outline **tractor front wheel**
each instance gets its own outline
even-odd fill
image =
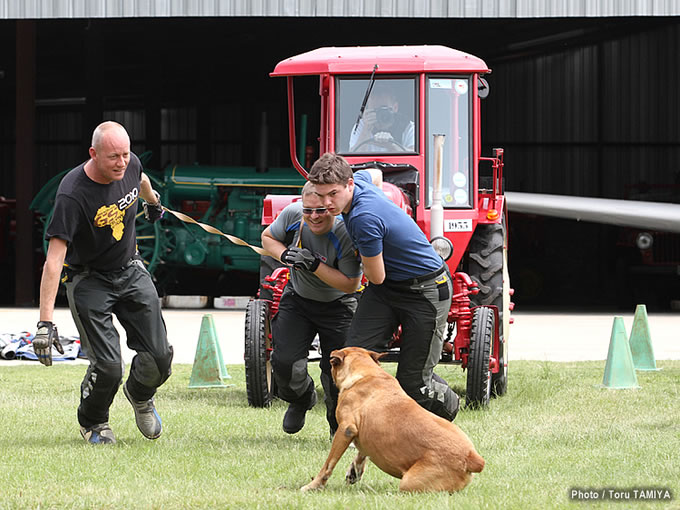
[[[495,319],[494,310],[489,307],[481,306],[474,309],[470,333],[469,356],[467,366],[467,376],[466,403],[468,407],[482,407],[488,404],[491,392],[491,375],[489,363],[495,328]]]
[[[478,225],[469,246],[468,275],[479,285],[479,293],[470,297],[473,306],[484,305],[494,305],[498,307],[500,317],[499,330],[499,352],[495,354],[498,359],[500,369],[497,374],[492,374],[492,396],[501,396],[507,392],[507,355],[510,319],[510,283],[507,256],[507,230],[505,222],[501,224]]]
[[[267,407],[271,405],[275,390],[271,357],[273,346],[271,334],[271,325],[268,300],[252,299],[247,303],[245,318],[245,342],[244,355],[247,396],[249,405],[256,407]]]

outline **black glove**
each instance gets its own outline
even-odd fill
[[[56,327],[51,321],[40,321],[37,325],[37,332],[32,342],[34,351],[38,359],[44,366],[52,366],[52,346],[54,346],[60,354],[64,354],[64,350],[59,341],[59,335]]]
[[[146,220],[152,223],[154,223],[160,219],[161,219],[164,213],[164,210],[161,204],[160,198],[160,194],[156,190],[152,190],[156,198],[156,204],[150,204],[144,200],[143,204],[144,214]]]
[[[282,263],[293,266],[298,269],[304,269],[313,272],[315,272],[319,266],[321,260],[313,254],[307,249],[294,247],[287,249],[282,253],[280,258]]]

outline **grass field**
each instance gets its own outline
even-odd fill
[[[481,411],[462,410],[455,422],[469,435],[487,465],[466,489],[456,494],[401,494],[397,482],[370,463],[360,484],[346,487],[343,476],[352,454],[347,451],[324,491],[303,494],[299,490],[322,466],[330,446],[322,401],[309,414],[303,431],[291,437],[280,429],[286,405],[278,400],[269,410],[247,407],[243,366],[228,366],[235,387],[203,390],[187,389],[192,366],[177,365],[170,380],[160,390],[156,404],[164,422],[164,434],[157,442],[144,439],[135,427],[132,410],[120,391],[112,407],[110,420],[119,444],[107,447],[87,445],[80,437],[75,416],[84,365],[61,364],[48,368],[37,365],[0,364],[0,509],[33,508],[159,509],[242,508],[458,509],[647,508],[680,508],[680,361],[660,361],[658,372],[638,372],[639,390],[610,390],[600,388],[605,362],[564,363],[519,361],[510,363],[509,393]],[[617,488],[624,501],[571,501],[570,488],[596,489]],[[666,488],[672,491],[672,501],[634,501],[633,488]],[[456,366],[444,366],[437,369],[461,395],[464,390],[464,373]],[[318,382],[318,364],[309,368]],[[393,374],[394,364],[383,365]]]

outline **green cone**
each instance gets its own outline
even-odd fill
[[[639,387],[628,340],[623,322],[623,317],[616,316],[614,320],[603,381],[603,386],[608,388],[615,389],[637,388]]]
[[[651,341],[651,336],[649,328],[646,306],[643,304],[637,304],[629,342],[635,369],[639,370],[650,371],[657,370],[655,358]]]
[[[227,387],[223,380],[231,378],[227,372],[222,355],[214,324],[213,318],[211,314],[205,314],[202,319],[201,327],[194,360],[191,377],[188,387],[193,388]]]

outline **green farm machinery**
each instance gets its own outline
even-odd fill
[[[208,224],[227,234],[237,237],[252,245],[261,245],[263,200],[266,195],[297,195],[306,180],[293,168],[269,168],[261,172],[252,167],[195,166],[168,166],[162,173],[145,170],[159,193],[164,206],[189,216],[198,222]],[[257,289],[257,277],[261,264],[260,256],[248,247],[234,244],[224,237],[208,233],[196,225],[182,222],[167,213],[160,222],[152,224],[145,221],[140,204],[137,216],[137,238],[139,251],[161,291],[175,279],[178,273],[191,268],[191,280],[200,281],[199,270],[205,270],[214,284],[216,273],[227,276],[224,281],[229,283],[231,272],[251,277],[253,292]],[[34,198],[31,207],[46,225],[52,215],[57,187],[68,170],[52,178]],[[139,157],[143,163],[149,158],[146,153]],[[179,294],[184,293],[181,288],[172,290]]]

